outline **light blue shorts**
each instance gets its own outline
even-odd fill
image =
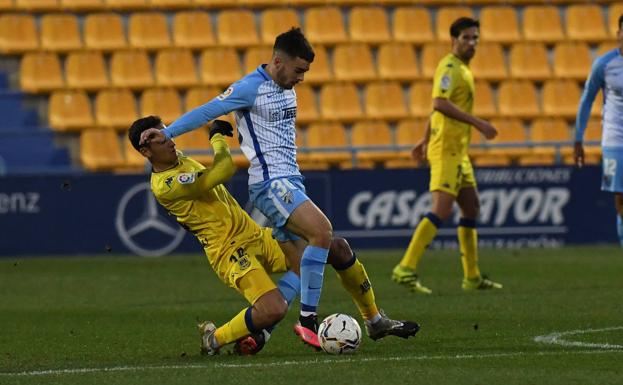
[[[623,147],[602,147],[602,184],[601,188],[603,191],[616,192],[623,192]]]
[[[273,230],[273,235],[277,241],[282,242],[300,239],[297,235],[286,230],[285,225],[292,212],[300,205],[309,199],[305,191],[302,176],[292,176],[290,177],[280,177],[257,183],[249,186],[249,195],[253,205],[267,217]]]

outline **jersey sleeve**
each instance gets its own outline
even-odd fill
[[[580,101],[575,126],[575,140],[579,142],[583,140],[584,133],[596,95],[600,89],[604,87],[604,71],[607,61],[605,57],[601,57],[596,59],[592,66],[591,71],[585,83],[584,89]]]
[[[442,62],[436,70],[433,85],[432,99],[443,98],[448,99],[457,87],[460,80],[456,65],[452,63]]]

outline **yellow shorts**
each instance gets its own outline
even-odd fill
[[[431,191],[443,191],[451,194],[457,196],[461,189],[471,187],[476,187],[476,182],[472,165],[468,155],[458,156],[447,155],[437,159],[429,159],[431,174],[429,189]]]
[[[252,304],[264,294],[271,290],[276,289],[276,285],[269,276],[270,273],[284,272],[288,270],[288,263],[277,241],[272,238],[272,230],[268,228],[262,228],[261,233],[250,240],[239,243],[240,247],[230,256],[223,256],[214,268],[219,278],[223,283],[239,292]]]

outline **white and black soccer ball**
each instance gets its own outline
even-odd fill
[[[318,332],[318,336],[321,347],[326,353],[333,354],[346,354],[353,353],[360,345],[362,337],[361,329],[357,321],[352,317],[346,314],[336,313],[325,318],[319,326]]]

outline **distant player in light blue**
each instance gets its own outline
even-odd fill
[[[584,151],[582,143],[584,132],[589,118],[592,105],[598,91],[602,90],[604,103],[602,111],[602,149],[603,167],[602,190],[614,193],[615,206],[617,213],[617,231],[620,242],[623,248],[623,30],[622,26],[623,20],[623,14],[618,19],[619,28],[617,34],[619,47],[610,51],[599,57],[593,63],[590,75],[586,81],[576,120],[576,127],[574,153],[576,164],[581,167],[584,162]]]

